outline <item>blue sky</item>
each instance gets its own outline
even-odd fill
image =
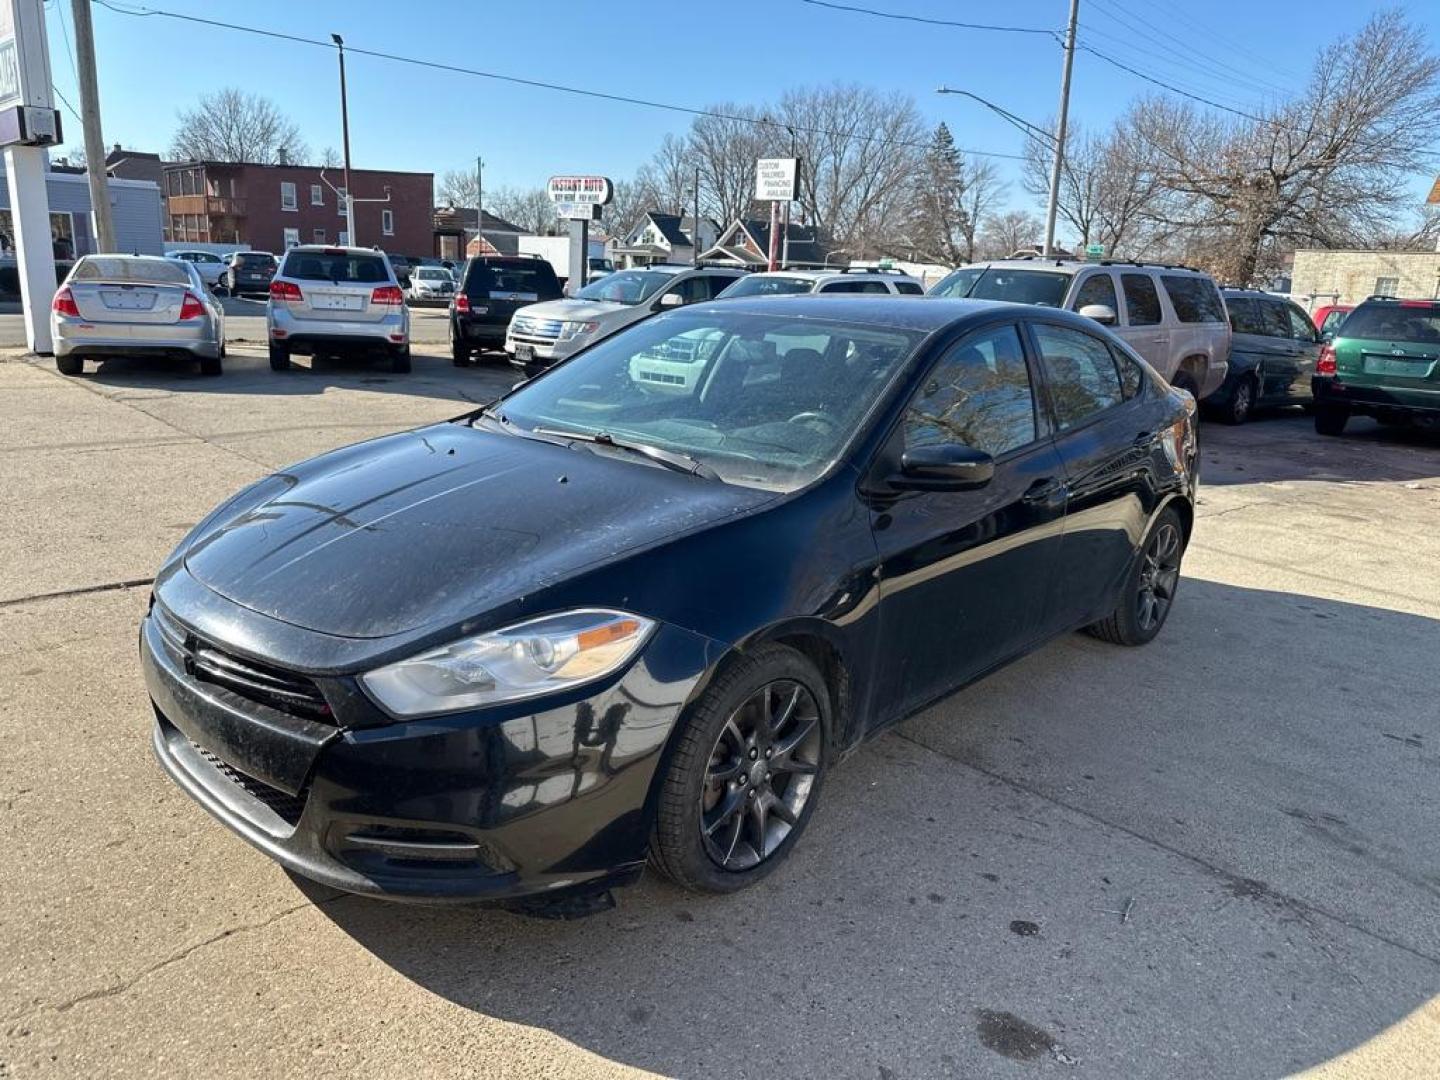
[[[786,87],[844,80],[910,93],[928,122],[947,121],[962,147],[1014,155],[1022,136],[999,117],[962,98],[934,94],[940,84],[973,90],[1038,123],[1057,109],[1060,49],[1047,37],[927,26],[814,7],[797,0],[729,0],[723,3],[641,0],[559,6],[516,0],[347,0],[245,0],[150,0],[153,7],[314,38],[340,31],[348,44],[505,74],[692,106],[774,100]],[[470,167],[477,152],[486,158],[486,185],[538,185],[553,173],[588,172],[628,178],[667,132],[683,133],[689,121],[684,115],[350,55],[348,59],[352,153],[356,166],[435,171]],[[206,89],[235,85],[265,94],[297,122],[312,148],[341,144],[334,51],[163,18],[123,16],[96,3],[94,12],[105,141],[145,150],[165,150],[179,111]],[[1081,0],[1081,41],[1166,81],[1244,109],[1300,83],[1316,48],[1364,23],[1373,6],[1338,0],[1312,0],[1296,18],[1294,5],[1223,0]],[[1064,27],[1067,0],[1012,0],[1007,4],[922,0],[846,0],[856,5],[913,15],[1033,27]],[[1147,85],[1082,51],[1075,62],[1071,117],[1087,125],[1103,126]],[[52,68],[59,93],[77,103],[73,64],[59,16],[68,27],[70,0],[47,0]],[[66,110],[67,145],[79,144],[79,125]],[[996,158],[1004,176],[1014,178],[1016,162]],[[1410,16],[1421,21],[1428,4],[1409,4]],[[1016,183],[1011,203],[1030,205]],[[1430,178],[1416,177],[1416,192],[1428,190]]]

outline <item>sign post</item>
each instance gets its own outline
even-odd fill
[[[613,186],[609,178],[597,176],[552,176],[547,185],[547,194],[556,207],[557,217],[569,220],[569,271],[567,283],[567,294],[572,296],[586,285],[588,266],[589,223],[599,217],[601,207],[609,203],[613,197]]]
[[[791,203],[797,196],[798,158],[757,159],[756,174],[756,201],[771,202],[771,229],[767,269],[772,271],[778,268],[778,257],[781,247],[779,233],[779,207],[781,203]],[[786,227],[788,233],[788,221]]]
[[[49,324],[49,302],[57,288],[47,192],[44,147],[61,141],[59,118],[54,109],[43,0],[0,0],[0,140],[3,140],[15,253],[25,320],[27,345],[32,352],[48,355],[54,350]]]

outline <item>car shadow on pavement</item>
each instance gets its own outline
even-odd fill
[[[1276,1076],[1332,1059],[1387,1031],[1440,991],[1440,805],[1433,797],[1440,737],[1431,673],[1440,645],[1440,622],[1396,611],[1185,578],[1171,622],[1151,647],[1128,650],[1072,634],[872,741],[829,776],[816,817],[791,859],[751,891],[721,898],[687,894],[654,877],[617,894],[618,909],[575,922],[549,922],[486,909],[401,907],[306,887],[326,917],[387,965],[435,994],[482,1015],[544,1029],[608,1059],[674,1076],[890,1078],[1005,1075],[1019,1063],[1076,1065],[1084,1076]],[[1274,642],[1299,642],[1315,663],[1277,663]]]
[[[1202,425],[1200,441],[1202,453],[1201,484],[1221,486],[1279,481],[1409,481],[1440,477],[1440,428],[1383,426],[1368,418],[1353,418],[1341,438],[1317,435],[1310,418],[1292,409],[1239,427],[1230,427],[1212,422]]]

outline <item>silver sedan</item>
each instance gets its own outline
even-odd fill
[[[221,375],[224,355],[224,314],[190,263],[162,257],[115,254],[84,255],[75,264],[52,301],[51,325],[56,366],[62,374],[75,375],[83,371],[84,360],[127,355],[166,355],[184,359],[198,358],[202,375]]]

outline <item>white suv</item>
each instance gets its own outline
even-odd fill
[[[1209,274],[1183,266],[1113,261],[1091,263],[1072,259],[1028,257],[968,265],[952,272],[930,290],[927,296],[1007,301],[1067,308],[1101,323],[1134,349],[1173,385],[1186,389],[1199,401],[1221,386],[1227,374],[1231,332],[1224,301]]]
[[[874,268],[858,268],[832,271],[790,270],[756,273],[748,275],[725,290],[723,298],[786,295],[826,294],[922,295],[925,289],[919,280],[897,271]]]
[[[527,305],[515,313],[508,325],[504,347],[514,365],[533,375],[587,346],[660,311],[715,298],[746,271],[732,268],[663,264],[611,272],[591,282],[571,298]]]

